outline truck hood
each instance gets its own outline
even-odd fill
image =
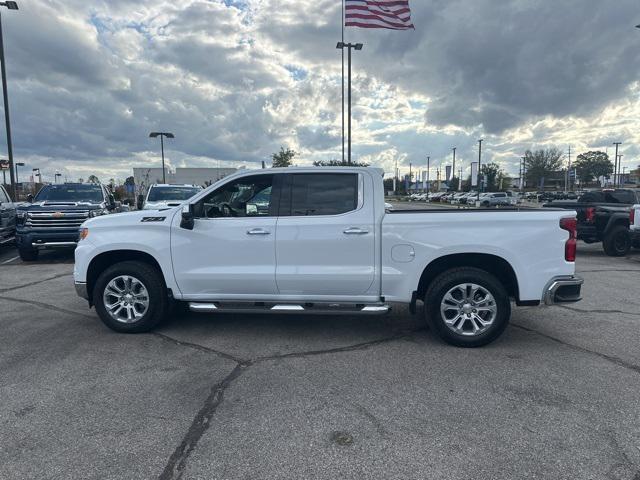
[[[17,208],[22,211],[33,212],[58,212],[84,210],[94,210],[107,208],[105,203],[75,202],[38,202],[36,203],[21,203]]]
[[[146,202],[143,208],[145,210],[156,210],[172,208],[182,205],[185,201],[175,200],[167,200],[169,201],[153,202]]]

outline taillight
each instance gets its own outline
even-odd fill
[[[630,217],[629,222],[632,227],[635,223],[635,208],[632,208],[630,211]]]
[[[595,211],[596,209],[592,207],[590,207],[585,210],[585,221],[590,223],[594,222],[595,218]]]
[[[559,224],[561,229],[565,230],[569,232],[569,238],[565,244],[565,260],[568,262],[575,262],[576,257],[577,243],[577,220],[574,216],[570,218],[561,218]]]

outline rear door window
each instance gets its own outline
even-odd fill
[[[310,173],[308,174],[293,174],[289,176],[287,191],[288,195],[284,195],[282,207],[280,211],[280,216],[314,216],[337,215],[356,210],[358,203],[358,173]]]

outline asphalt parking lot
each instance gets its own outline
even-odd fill
[[[579,245],[578,271],[585,277],[584,300],[573,306],[515,309],[511,326],[499,341],[483,349],[465,350],[444,345],[425,328],[423,320],[400,309],[385,317],[318,317],[246,315],[178,315],[154,334],[122,335],[110,332],[75,294],[72,284],[72,257],[64,254],[46,255],[39,262],[23,264],[9,248],[0,253],[0,479],[66,478],[303,479],[309,478],[496,479],[530,478],[575,479],[640,479],[640,251],[625,258],[607,258],[599,246]]]

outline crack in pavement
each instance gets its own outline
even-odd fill
[[[216,350],[196,343],[182,341],[162,333],[156,332],[151,332],[151,335],[158,337],[165,341],[176,345],[194,349],[200,351],[213,354],[240,364],[247,364],[251,362],[251,360],[242,359],[234,356],[225,352]]]
[[[17,286],[5,288],[0,289],[0,293],[5,293],[10,291],[17,290],[23,288],[40,284],[48,281],[67,276],[72,276],[74,273],[63,273],[65,274],[60,274],[44,279]]]
[[[12,297],[0,296],[0,300],[5,300],[14,302],[18,303],[27,304],[39,307],[45,309],[50,310],[54,310],[61,313],[65,313],[83,317],[83,318],[87,318],[94,319],[95,317],[91,315],[87,315],[82,313],[55,306],[55,305],[50,304],[33,300],[20,299]]]
[[[209,427],[212,418],[223,399],[225,390],[242,374],[244,369],[250,364],[238,364],[227,377],[212,387],[211,391],[204,404],[194,418],[190,427],[180,444],[171,456],[162,473],[159,477],[159,480],[167,480],[180,479],[185,469],[187,460],[201,438]]]
[[[630,370],[640,374],[640,366],[628,362],[618,357],[609,355],[566,342],[558,338],[545,334],[533,329],[511,322],[512,326],[528,332],[533,333],[562,345],[584,353],[586,353],[597,356],[610,362],[616,365]]]
[[[421,328],[404,332],[388,337],[362,343],[329,349],[304,352],[298,352],[260,357],[248,360],[242,360],[227,353],[208,348],[198,344],[181,341],[163,334],[156,333],[152,334],[174,344],[210,353],[233,361],[238,364],[227,377],[212,387],[211,392],[194,418],[187,432],[178,446],[170,457],[163,471],[157,479],[162,480],[177,480],[181,478],[186,467],[188,459],[202,437],[208,429],[214,414],[222,402],[225,390],[246,370],[257,363],[290,358],[302,358],[310,356],[367,350],[372,347],[402,339],[425,329]]]
[[[570,307],[565,305],[555,305],[556,307],[561,308],[580,313],[599,313],[606,314],[615,313],[633,316],[640,316],[640,313],[636,312],[628,312],[620,310],[606,310],[592,309],[588,310],[580,309],[574,307]]]

